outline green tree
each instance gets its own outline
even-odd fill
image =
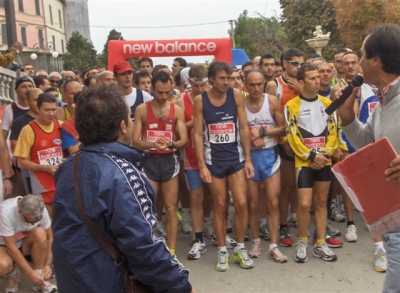
[[[336,17],[336,13],[333,5],[330,0],[280,0],[280,4],[282,9],[281,23],[285,30],[288,42],[288,47],[295,47],[301,49],[305,54],[314,53],[314,50],[308,46],[305,40],[313,38],[313,33],[316,25],[321,25],[324,33],[331,32],[330,39],[328,46],[323,49],[323,54],[326,59],[332,59],[334,50],[345,45],[337,28]]]
[[[64,68],[72,67],[77,68],[80,70],[83,70],[93,66],[97,65],[98,61],[97,58],[96,51],[91,43],[78,32],[74,32],[71,37],[68,41],[67,46],[67,52],[64,56]]]
[[[235,21],[234,35],[236,47],[244,49],[250,58],[267,53],[274,55],[275,57],[279,57],[283,49],[285,36],[278,20],[276,17],[266,18],[260,15],[257,17],[249,17],[247,10],[244,10]],[[231,30],[227,31],[231,36]]]
[[[122,36],[121,32],[119,32],[114,29],[112,29],[109,33],[108,37],[103,49],[102,53],[98,55],[99,61],[107,66],[108,62],[108,42],[111,40],[124,40],[124,38]]]

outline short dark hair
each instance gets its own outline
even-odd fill
[[[52,91],[58,92],[58,90],[57,89],[53,87],[50,87],[46,89],[45,88],[44,93],[45,93],[54,92]]]
[[[85,78],[83,83],[86,87],[90,87],[91,86],[91,82],[93,79],[96,80],[96,76],[90,76],[86,78]],[[65,84],[64,86],[64,92],[65,90]]]
[[[287,61],[291,61],[293,58],[294,57],[303,57],[304,55],[302,51],[296,48],[288,48],[283,54],[283,60]]]
[[[311,53],[307,55],[305,59],[307,60],[309,59],[313,59],[322,57],[322,56],[316,53]]]
[[[282,66],[282,64],[280,60],[275,60],[275,66]]]
[[[141,57],[141,59],[140,57],[138,61],[139,69],[142,62],[149,62],[152,68],[153,66],[153,60],[149,57]]]
[[[233,73],[233,69],[232,66],[225,62],[221,61],[214,61],[209,65],[208,72],[208,77],[210,80],[210,77],[215,77],[218,71],[224,71],[228,73],[228,74],[232,74]]]
[[[150,78],[151,80],[151,76],[149,72],[143,70],[139,70],[141,71],[136,72],[134,78],[134,83],[135,85],[139,85],[140,78]]]
[[[173,61],[177,61],[179,63],[180,67],[187,67],[187,62],[184,58],[180,57],[176,57]]]
[[[365,58],[368,59],[375,57],[379,57],[382,63],[382,68],[384,72],[392,74],[400,74],[400,26],[395,24],[389,24],[374,27],[371,32],[368,36],[364,43]]]
[[[244,65],[243,63],[241,67],[243,70],[244,67],[251,66],[253,67],[253,62],[252,61],[249,61],[245,62]]]
[[[275,62],[275,60],[274,56],[268,53],[267,53],[261,56],[259,65],[262,66],[264,58],[265,59],[274,59]]]
[[[160,71],[158,72],[152,76],[151,83],[151,84],[154,90],[155,88],[155,84],[159,81],[164,84],[170,82],[172,83],[171,77],[169,73],[162,71]]]
[[[45,84],[45,80],[46,80],[48,79],[42,76],[35,76],[33,79],[34,82],[36,87],[38,88],[41,84],[43,86]]]
[[[161,71],[161,70],[166,68],[166,69],[170,70],[168,66],[167,65],[159,64],[155,66],[152,71],[152,75],[153,75]]]
[[[120,89],[116,86],[95,86],[83,92],[79,96],[79,100],[76,106],[75,114],[76,124],[76,129],[83,145],[89,145],[104,142],[108,142],[117,141],[119,134],[119,127],[122,121],[128,122],[128,107],[126,101],[120,92]]]
[[[52,103],[57,104],[57,102],[56,98],[52,94],[45,92],[43,93],[42,93],[38,96],[37,105],[38,108],[41,108],[42,104],[46,102],[48,103]]]
[[[355,55],[359,60],[359,57],[357,53],[353,51],[346,51],[343,55],[341,59],[342,61],[344,57],[348,55]]]
[[[344,48],[339,48],[337,49],[333,52],[333,56],[335,56],[335,55],[348,52],[348,49]]]
[[[182,67],[173,77],[176,88],[177,87],[181,85],[182,85],[182,81],[181,78],[180,73],[183,69]],[[154,71],[153,72],[154,74]]]
[[[305,81],[306,73],[306,72],[311,71],[317,70],[316,69],[313,65],[309,64],[304,64],[298,69],[297,74],[297,80],[300,80]]]

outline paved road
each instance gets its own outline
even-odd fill
[[[230,271],[223,273],[217,272],[215,268],[217,256],[217,247],[211,245],[211,241],[207,240],[208,250],[199,260],[191,261],[186,260],[186,254],[190,249],[191,236],[179,233],[177,252],[178,257],[190,271],[190,279],[195,290],[200,293],[217,292],[227,292],[231,293],[242,292],[339,292],[381,292],[384,275],[373,271],[373,256],[374,250],[373,243],[366,228],[356,211],[355,216],[359,239],[357,243],[345,243],[343,247],[334,250],[338,256],[338,261],[331,263],[312,257],[312,247],[308,246],[309,260],[306,264],[297,264],[294,260],[295,248],[281,248],[283,253],[289,255],[289,262],[284,264],[278,264],[267,258],[268,241],[262,241],[263,252],[260,258],[255,260],[255,268],[248,270],[241,269],[238,265],[231,263]],[[19,292],[23,293],[32,292],[31,287],[26,277],[22,276]],[[344,233],[345,223],[334,223]],[[292,229],[292,235],[297,241],[297,229]],[[0,279],[0,288],[3,288],[4,279]],[[250,247],[250,241],[245,244]]]

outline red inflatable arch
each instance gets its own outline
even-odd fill
[[[116,40],[109,41],[108,46],[108,66],[109,70],[112,70],[114,64],[127,58],[152,57],[165,57],[188,56],[215,55],[215,60],[224,61],[230,64],[232,60],[231,41],[229,38],[215,38],[213,39],[192,39],[170,40],[142,40],[138,41]]]

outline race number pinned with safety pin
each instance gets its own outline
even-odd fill
[[[303,142],[308,148],[313,149],[315,149],[318,153],[320,150],[320,149],[324,147],[326,143],[325,137],[313,137],[311,138],[305,138],[304,137]]]
[[[231,143],[235,141],[235,127],[234,123],[220,123],[216,124],[210,124],[209,126],[210,142],[216,144],[220,144]]]
[[[62,153],[62,149],[59,145],[58,147],[54,147],[36,152],[38,153],[39,164],[42,165],[57,165],[61,163],[62,163],[62,157],[63,159]]]

